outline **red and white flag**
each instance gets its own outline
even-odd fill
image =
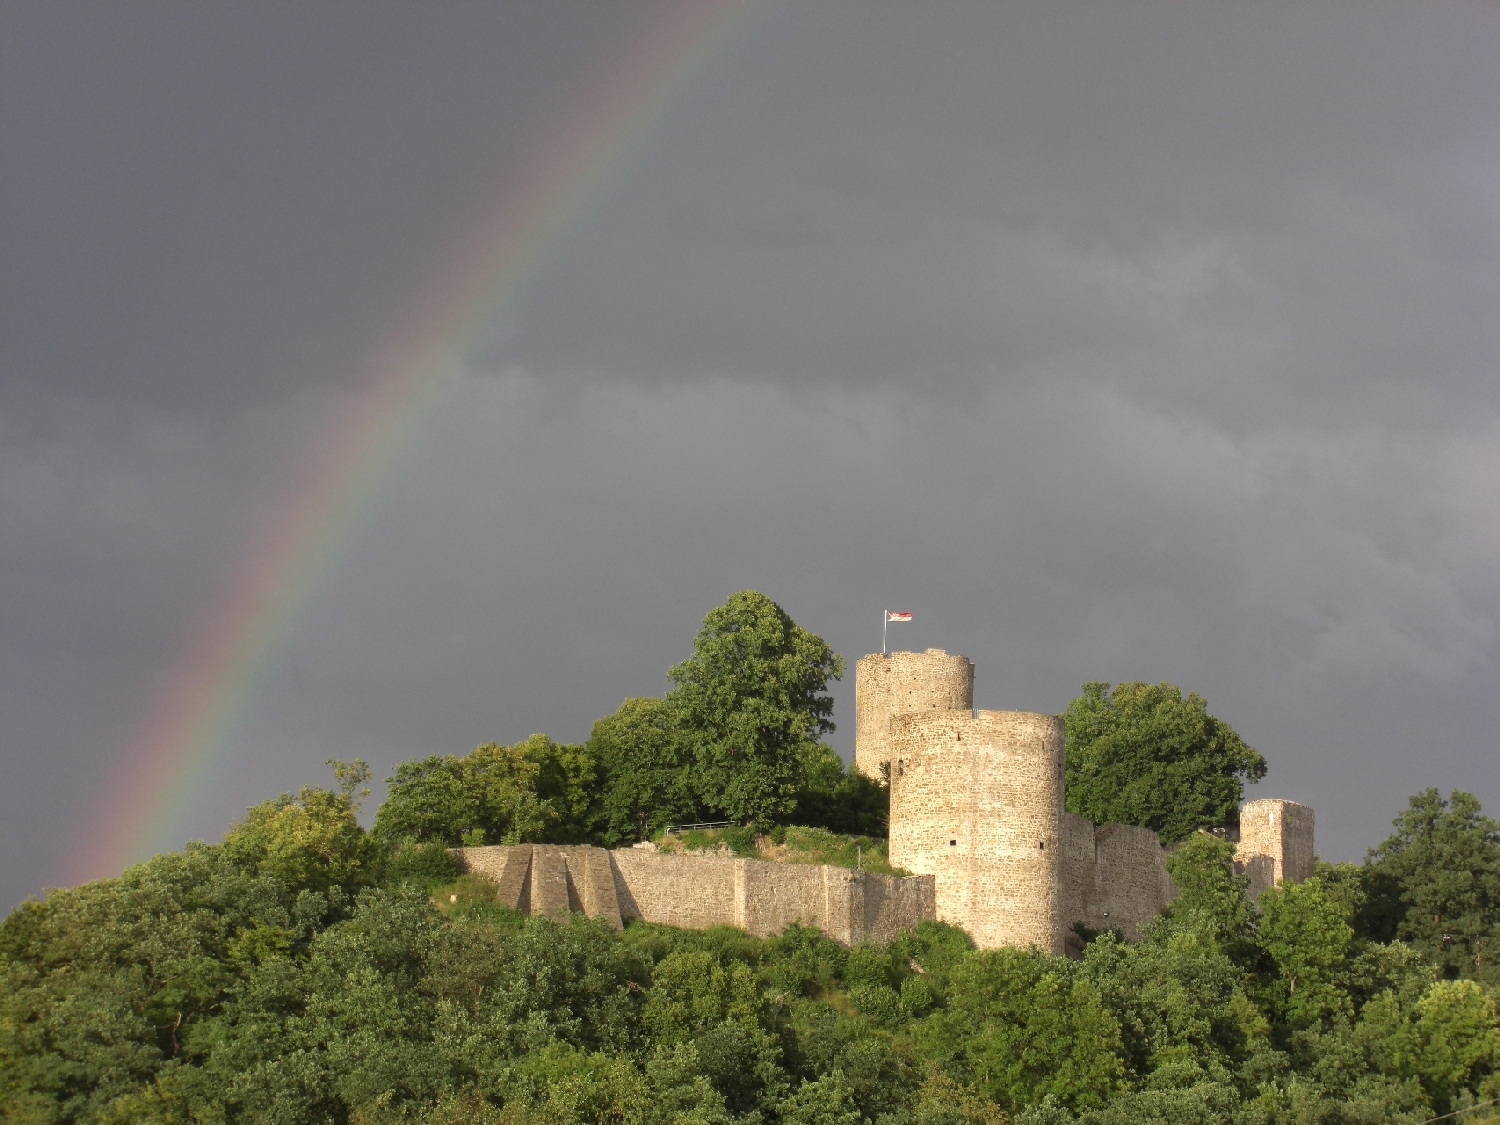
[[[895,611],[887,610],[885,618],[886,622],[910,622],[913,618],[913,614],[909,611]]]

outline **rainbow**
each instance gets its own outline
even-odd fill
[[[185,809],[244,744],[247,724],[258,700],[337,570],[339,560],[411,447],[417,443],[478,344],[503,344],[539,283],[556,264],[567,244],[588,227],[640,155],[673,123],[728,49],[770,10],[767,0],[692,0],[663,7],[642,33],[570,103],[546,141],[464,229],[383,343],[369,352],[359,379],[360,389],[315,436],[303,461],[249,532],[239,563],[224,576],[112,776],[62,882],[103,876],[182,843]]]

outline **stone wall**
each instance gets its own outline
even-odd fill
[[[1065,925],[1062,916],[1063,723],[1059,717],[1025,712],[928,712],[895,716],[890,723],[892,763],[889,854],[892,865],[935,877],[937,918],[963,927],[980,947],[1034,945],[1051,953],[1063,953]]]
[[[461,870],[481,875],[498,884],[497,901],[524,912],[564,916],[571,911],[602,919],[617,929],[629,918],[693,929],[728,924],[757,936],[775,935],[794,922],[814,926],[846,945],[869,941],[884,942],[936,915],[932,877],[899,878],[825,865],[798,865],[711,855],[670,855],[639,847],[612,851],[586,846],[519,845],[453,849]]]
[[[1176,889],[1165,869],[1165,852],[1155,832],[1141,827],[1118,824],[1096,826],[1079,814],[1063,813],[1063,925],[1068,930],[1075,921],[1095,930],[1118,929],[1133,941],[1176,895]]]
[[[882,764],[890,759],[890,722],[898,714],[937,711],[973,711],[974,665],[966,657],[948,654],[939,648],[920,653],[906,651],[866,655],[857,661],[855,669],[855,767],[870,777],[880,778]]]
[[[1269,856],[1272,861],[1272,883],[1278,884],[1285,880],[1297,882],[1307,879],[1313,874],[1314,850],[1314,813],[1311,808],[1292,801],[1273,799],[1261,799],[1244,803],[1240,809],[1239,843],[1236,859],[1240,864],[1257,855]]]

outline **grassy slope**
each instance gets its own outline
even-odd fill
[[[887,841],[863,836],[845,836],[821,828],[790,827],[777,830],[770,835],[755,835],[749,829],[739,828],[696,830],[659,838],[656,843],[659,850],[669,853],[696,852],[718,852],[785,863],[820,864],[862,869],[873,873],[903,876],[910,873],[891,866],[888,859]]]

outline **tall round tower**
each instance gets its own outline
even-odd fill
[[[959,710],[909,713],[891,719],[890,863],[918,874],[934,874],[938,919],[964,927],[979,947],[1035,945],[1055,955],[1065,952],[1061,904],[1064,725],[1059,716],[1024,712]]]
[[[973,704],[974,665],[968,658],[929,648],[924,653],[902,652],[866,655],[857,661],[855,671],[855,765],[863,774],[879,778],[882,765],[890,759],[890,721],[897,715],[919,712],[971,711]]]

